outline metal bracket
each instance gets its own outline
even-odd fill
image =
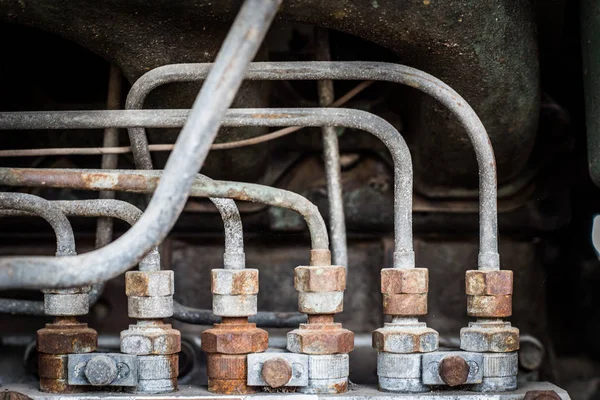
[[[138,380],[138,363],[137,356],[133,355],[118,353],[88,353],[84,354],[68,354],[68,384],[78,386],[129,386],[133,387],[137,386]]]
[[[292,368],[291,378],[288,383],[283,386],[288,387],[303,387],[308,385],[309,372],[308,365],[308,355],[278,351],[270,351],[263,353],[258,353],[248,354],[247,359],[248,368],[247,377],[247,384],[250,386],[269,386],[263,378],[262,373],[263,364],[270,359],[282,358],[288,361]]]
[[[469,367],[469,372],[465,384],[475,384],[483,382],[484,368],[483,354],[479,353],[460,351],[438,351],[436,352],[422,354],[422,383],[426,385],[446,385],[439,373],[440,364],[445,357],[452,356],[458,356],[464,359]]]

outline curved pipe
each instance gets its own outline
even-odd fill
[[[410,152],[403,138],[393,126],[381,118],[370,113],[358,110],[332,108],[316,109],[230,109],[223,119],[223,125],[232,127],[249,126],[288,126],[293,125],[318,127],[323,126],[341,126],[364,130],[379,138],[386,146],[390,152],[394,163],[394,213],[395,243],[394,266],[398,268],[411,268],[415,266],[412,227],[412,192],[413,178]],[[176,127],[185,120],[187,110],[132,110],[128,111],[104,111],[56,113],[45,112],[33,113],[0,113],[0,129],[29,126],[57,129],[92,128],[112,124],[123,127],[137,126]],[[13,179],[9,175],[23,173],[16,169],[0,168],[0,184],[9,184]],[[53,180],[48,173],[44,172],[44,182]],[[317,247],[313,239],[313,248],[325,249],[327,247]],[[326,233],[318,232],[321,236],[326,237]],[[309,230],[314,231],[309,222]]]
[[[496,164],[493,149],[485,128],[471,106],[455,91],[442,81],[427,73],[404,65],[376,62],[251,62],[244,79],[255,80],[368,80],[384,81],[402,84],[415,88],[433,97],[449,109],[458,119],[465,129],[474,148],[479,169],[479,179],[480,201],[479,207],[480,221],[480,246],[478,260],[479,269],[495,270],[500,268],[497,232],[497,179]],[[144,100],[153,89],[166,83],[195,81],[205,79],[213,64],[172,64],[156,68],[143,75],[133,84],[126,101],[126,109],[142,109]],[[134,158],[141,159],[149,158],[148,142],[143,128],[138,127],[128,130]]]
[[[216,60],[194,103],[189,117],[178,138],[177,143],[166,164],[164,175],[142,217],[137,224],[117,240],[100,249],[81,255],[56,259],[49,257],[7,257],[0,259],[0,289],[19,288],[64,288],[102,282],[117,276],[140,261],[150,250],[164,239],[175,223],[185,204],[197,171],[201,167],[216,136],[222,117],[231,104],[242,81],[245,70],[255,55],[278,8],[281,0],[246,0],[241,9],[217,56]],[[95,267],[81,271],[80,265],[92,265]]]

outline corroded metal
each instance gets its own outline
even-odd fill
[[[488,271],[472,270],[466,271],[465,282],[467,295],[511,295],[513,292],[513,272],[509,270]]]
[[[130,325],[128,330],[122,331],[120,335],[120,340],[121,352],[128,354],[143,355],[165,355],[177,353],[181,351],[181,335],[178,330],[172,329],[171,325],[156,321],[148,323],[141,321],[138,324]]]
[[[125,290],[127,296],[156,297],[159,296],[170,296],[174,294],[174,272],[169,270],[162,270],[160,271],[130,271],[125,274]]]
[[[399,269],[397,268],[385,268],[381,270],[381,293],[388,294],[422,294],[428,292],[429,282],[429,278],[428,269],[424,268]]]
[[[372,341],[372,345],[377,351],[395,353],[418,353],[431,352],[437,350],[439,341],[439,336],[438,332],[430,328],[426,327],[425,323],[402,324],[392,323],[386,323],[383,328],[379,328],[373,332]]]
[[[37,349],[39,353],[56,354],[83,353],[87,353],[95,351],[97,347],[97,332],[87,326],[87,324],[77,322],[74,318],[62,317],[57,317],[54,323],[48,324],[44,328],[37,331]]]
[[[477,296],[467,295],[467,314],[470,316],[482,318],[502,318],[512,316],[512,295]]]
[[[246,318],[224,318],[222,324],[217,324],[212,328],[202,332],[201,337],[202,349],[208,353],[235,354],[245,354],[265,351],[268,346],[268,333],[262,329],[256,328],[256,324],[248,323]]]
[[[440,363],[438,369],[439,376],[450,387],[462,385],[466,383],[468,379],[470,371],[470,367],[466,360],[462,357],[457,355],[450,355],[443,358]]]
[[[344,291],[346,288],[346,269],[341,266],[300,266],[295,268],[294,275],[294,286],[297,291],[302,292],[331,292]]]
[[[253,295],[258,293],[259,287],[259,271],[256,269],[241,269],[237,270],[225,269],[213,269],[211,272],[211,290],[213,294],[226,295]]]
[[[287,334],[287,349],[292,352],[314,355],[343,354],[351,352],[354,348],[354,336],[353,332],[343,328],[340,323],[325,323],[323,324],[311,323],[301,324],[299,328],[292,331]]]
[[[278,388],[284,386],[289,383],[292,378],[292,366],[286,358],[279,357],[275,357],[264,362],[262,366],[261,375],[267,385],[273,388]]]
[[[510,323],[499,321],[494,321],[490,322],[470,322],[468,327],[462,328],[460,332],[460,348],[465,351],[484,352],[493,352],[500,353],[513,352],[519,349],[519,329],[512,327]]]

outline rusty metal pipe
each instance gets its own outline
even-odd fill
[[[417,69],[397,64],[377,62],[259,62],[250,64],[244,79],[256,80],[368,80],[392,82],[410,86],[431,96],[447,107],[463,126],[475,150],[479,171],[480,200],[479,204],[480,224],[480,246],[478,260],[479,269],[496,270],[500,268],[498,249],[497,226],[497,179],[496,164],[493,149],[487,133],[478,116],[468,103],[454,90],[438,78]],[[126,101],[126,109],[141,109],[148,94],[157,87],[167,83],[197,81],[205,79],[213,64],[172,64],[155,68],[143,75],[133,84]],[[128,130],[134,157],[141,159],[149,157],[147,137],[143,128],[135,127]]]
[[[61,288],[86,285],[105,281],[119,275],[140,261],[150,250],[164,239],[175,223],[185,204],[197,171],[200,169],[217,134],[222,117],[231,104],[243,79],[246,68],[255,55],[280,4],[280,0],[245,0],[218,54],[215,62],[194,103],[189,117],[178,138],[177,143],[166,165],[164,175],[140,221],[119,239],[100,249],[79,256],[58,258],[46,257],[5,257],[0,260],[0,289],[17,288]],[[80,265],[93,265],[93,267],[81,271]]]

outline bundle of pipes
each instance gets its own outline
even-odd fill
[[[394,164],[394,220],[395,248],[392,268],[381,270],[381,290],[384,300],[384,314],[393,316],[391,323],[373,333],[373,345],[378,352],[378,375],[381,390],[418,393],[438,384],[453,386],[468,384],[481,391],[514,389],[518,330],[495,318],[511,316],[512,272],[500,270],[497,235],[496,170],[492,147],[483,125],[471,107],[449,86],[422,71],[399,65],[368,62],[336,62],[250,63],[277,9],[279,1],[246,0],[214,64],[174,64],[153,69],[136,81],[127,97],[126,110],[0,113],[0,130],[127,128],[137,171],[114,170],[115,164],[103,163],[107,170],[0,168],[0,185],[154,193],[146,211],[121,212],[115,210],[129,207],[114,201],[51,203],[65,214],[124,218],[134,226],[122,237],[90,253],[62,258],[42,257],[12,257],[0,259],[0,288],[43,288],[52,296],[82,296],[86,290],[70,288],[104,283],[140,262],[140,271],[126,273],[129,316],[139,320],[121,335],[121,352],[137,356],[136,391],[148,393],[175,391],[180,335],[161,319],[171,317],[194,323],[216,322],[214,316],[221,316],[223,321],[202,334],[202,347],[208,354],[209,390],[219,393],[252,393],[256,386],[299,386],[304,393],[339,393],[348,390],[348,354],[353,348],[353,333],[334,323],[333,315],[342,310],[347,260],[337,144],[333,127],[340,126],[364,130],[378,137],[389,148]],[[228,109],[243,78],[259,80],[319,80],[320,105],[329,106],[334,101],[331,80],[381,80],[409,85],[434,97],[452,111],[465,128],[477,156],[480,180],[480,245],[477,271],[467,271],[468,314],[481,319],[461,331],[461,352],[438,353],[438,333],[416,319],[427,313],[428,269],[415,267],[412,225],[412,162],[406,142],[391,124],[368,112],[346,109]],[[334,265],[332,267],[326,226],[316,206],[295,193],[256,184],[214,181],[198,173],[220,126],[323,127],[325,156],[331,210]],[[309,314],[307,323],[289,333],[287,349],[298,356],[257,356],[268,348],[268,334],[247,320],[257,313],[258,269],[246,269],[240,216],[233,200],[253,201],[297,211],[306,219],[311,238],[311,265],[295,268],[295,286],[299,293],[299,312]],[[188,196],[210,197],[221,213],[225,226],[224,268],[212,270],[213,311],[190,309],[173,301],[173,271],[161,271],[157,245],[165,238],[181,212]],[[140,110],[149,92],[166,83],[206,79],[191,110]],[[183,127],[164,171],[153,171],[145,128]],[[274,326],[296,326],[303,317],[296,313],[284,319],[260,312],[256,322]],[[291,360],[307,364],[308,372],[302,377],[292,372]],[[320,59],[328,60],[327,39],[320,32]],[[426,360],[439,366],[439,374],[427,375],[422,365]],[[2,215],[36,212],[11,205]],[[118,374],[112,380],[87,378],[88,384],[113,385]],[[480,363],[482,373],[474,377],[468,363]],[[253,365],[259,365],[262,377],[253,379]],[[10,305],[12,311],[26,304]],[[110,365],[104,358],[97,365]],[[88,306],[87,296],[80,306]]]

